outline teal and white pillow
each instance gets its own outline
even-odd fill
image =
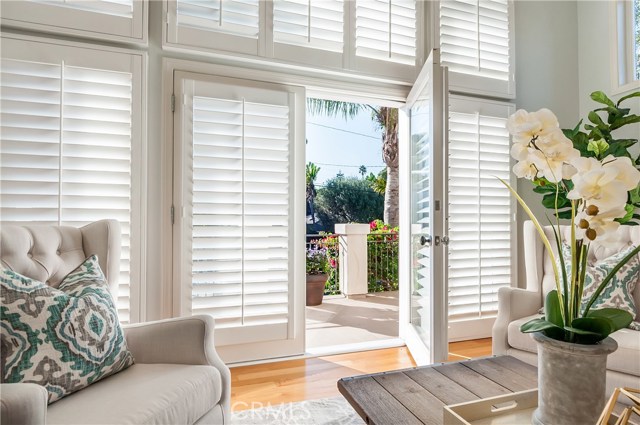
[[[633,292],[640,277],[640,259],[634,255],[615,275],[593,304],[591,309],[616,308],[627,311],[635,318],[637,313],[637,308],[633,296]],[[584,310],[588,301],[611,270],[636,247],[631,246],[615,254],[587,266],[581,309]],[[571,250],[569,245],[563,244],[562,250],[567,272],[568,279],[571,279]],[[640,323],[632,322],[628,328],[640,330]]]
[[[1,326],[0,343],[1,383],[35,383],[46,387],[50,404],[97,381],[120,371],[133,364],[133,358],[127,347],[123,332],[119,323],[115,304],[108,289],[107,281],[99,266],[97,256],[92,256],[64,279],[58,288],[53,288],[43,283],[26,277],[7,269],[0,270],[0,322]]]

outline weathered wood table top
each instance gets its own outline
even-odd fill
[[[498,356],[459,362],[439,364],[403,370],[367,375],[345,378],[338,381],[338,389],[363,419],[369,425],[430,424],[443,424],[443,406],[537,388],[537,368],[509,356]]]

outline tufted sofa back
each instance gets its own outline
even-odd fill
[[[120,226],[116,220],[100,220],[79,228],[64,226],[42,225],[22,225],[4,224],[0,225],[0,261],[3,266],[23,275],[48,284],[53,287],[58,287],[62,280],[88,257],[94,254],[98,256],[99,264],[107,279],[112,296],[117,299],[120,252]]]
[[[555,289],[555,279],[551,259],[539,236],[535,227],[531,221],[525,221],[524,226],[524,248],[527,290],[539,292],[543,298],[550,290]],[[610,256],[631,245],[640,246],[640,226],[620,226],[616,232],[614,244],[602,245],[596,241],[592,243],[588,261],[592,263]],[[544,226],[546,237],[551,241],[554,255],[558,255],[555,245],[555,236],[550,226]],[[640,283],[639,281],[633,293],[638,312],[635,320],[640,320]],[[570,241],[570,226],[561,226],[560,233],[563,241]]]

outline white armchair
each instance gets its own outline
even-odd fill
[[[140,423],[175,424],[224,424],[230,421],[230,371],[216,353],[214,343],[214,320],[208,316],[195,316],[124,326],[127,343],[135,361],[133,366],[47,406],[47,394],[45,388],[34,384],[1,384],[0,389],[0,423],[5,424],[73,424],[136,424]],[[107,279],[113,296],[117,297],[120,251],[120,227],[115,220],[102,220],[80,228],[57,226],[25,226],[3,225],[0,231],[0,258],[2,265],[22,274],[54,286],[92,254],[96,254]]]

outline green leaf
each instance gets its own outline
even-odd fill
[[[610,129],[612,131],[626,125],[640,122],[640,116],[633,114],[619,119],[615,121],[615,122],[611,124]]]
[[[588,144],[587,149],[589,151],[594,152],[597,157],[599,157],[603,156],[605,152],[609,149],[609,144],[605,141],[603,139],[599,139],[599,140],[590,141]]]
[[[601,334],[600,333],[589,330],[587,330],[572,326],[566,326],[565,325],[564,330],[580,335],[586,335],[601,336]],[[574,323],[580,319],[574,319]],[[609,330],[610,327],[605,328]]]
[[[542,203],[545,208],[555,210],[556,206],[556,193],[547,193],[543,198]],[[559,193],[557,201],[557,208],[560,209],[570,206],[570,200],[566,199],[566,194],[563,193]]]
[[[585,317],[581,318],[577,318],[572,321],[571,331],[579,335],[588,336],[588,339],[583,342],[592,343],[602,340],[614,331],[614,325],[612,321],[605,317]]]
[[[530,333],[543,331],[547,329],[556,328],[560,328],[552,323],[544,319],[540,318],[536,318],[529,321],[520,326],[520,331],[524,333]]]
[[[624,217],[619,218],[614,221],[616,221],[622,224],[624,224],[628,222],[633,218],[634,214],[635,207],[634,206],[630,204],[625,204],[625,209],[626,213]]]
[[[600,91],[596,91],[590,94],[591,99],[599,103],[601,103],[609,106],[614,107],[616,106],[613,101],[609,98],[608,98],[604,92]]]
[[[603,309],[592,310],[587,314],[587,318],[604,318],[608,319],[611,323],[613,328],[612,332],[628,327],[633,320],[632,314],[626,311],[614,308],[601,308]]]
[[[588,115],[589,120],[594,124],[595,124],[600,128],[606,128],[606,124],[602,121],[601,117],[594,111],[590,111]]]
[[[625,96],[619,99],[617,103],[618,106],[624,101],[630,98],[636,97],[640,97],[640,90],[639,92],[635,92]]]
[[[546,321],[550,322],[558,327],[562,328],[564,325],[562,317],[561,307],[559,301],[558,294],[557,290],[553,290],[548,292],[546,296],[544,309],[545,317]]]

